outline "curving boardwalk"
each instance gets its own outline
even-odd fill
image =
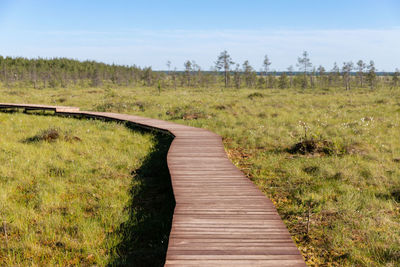
[[[136,116],[112,113],[79,111],[79,108],[67,107],[0,103],[0,109],[51,110],[58,114],[109,119],[119,121],[127,121],[140,126],[170,133],[175,137],[169,150],[167,160],[171,178],[176,205],[174,213],[165,266],[306,266],[302,257],[271,201],[231,163],[226,154],[220,136],[207,130],[154,119],[150,119]]]

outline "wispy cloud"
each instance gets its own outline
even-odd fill
[[[309,51],[312,60],[315,65],[323,65],[330,68],[335,61],[340,64],[345,61],[362,59],[367,60],[371,59],[375,60],[379,69],[388,71],[400,66],[400,28],[384,29],[320,30],[292,30],[288,29],[270,30],[147,30],[138,29],[111,31],[68,31],[34,32],[19,33],[18,36],[11,33],[5,33],[8,40],[0,45],[0,54],[19,55],[32,57],[39,56],[51,57],[56,56],[64,56],[83,59],[89,58],[109,62],[147,66],[151,65],[157,69],[164,69],[166,60],[171,60],[177,68],[181,68],[185,59],[193,59],[205,69],[212,65],[219,52],[225,49],[229,51],[235,61],[241,63],[248,58],[256,69],[260,67],[264,54],[268,54],[272,60],[274,69],[283,70],[290,65],[295,65],[297,58],[303,50]]]

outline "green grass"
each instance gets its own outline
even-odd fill
[[[309,265],[364,266],[398,266],[400,262],[400,106],[400,92],[388,89],[373,91],[366,89],[344,91],[340,89],[286,90],[183,89],[163,91],[159,96],[156,88],[139,88],[73,88],[52,90],[48,89],[4,88],[0,90],[0,102],[19,102],[70,105],[89,110],[121,112],[174,121],[185,124],[209,129],[223,136],[225,147],[230,158],[274,203]],[[296,153],[290,149],[306,140],[318,146],[314,153]]]
[[[123,243],[123,235],[117,230],[132,217],[128,208],[132,198],[131,187],[138,191],[144,186],[136,174],[132,179],[132,173],[141,168],[149,154],[155,149],[156,140],[152,134],[132,131],[120,124],[47,116],[38,116],[15,113],[10,114],[0,113],[0,125],[1,129],[0,144],[0,265],[19,266],[36,265],[104,265],[116,258],[115,249]],[[53,132],[57,132],[57,137],[53,139],[44,138]]]

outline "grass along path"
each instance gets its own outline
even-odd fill
[[[12,266],[17,265],[57,265],[92,264],[103,265],[118,258],[116,248],[124,243],[121,224],[132,221],[132,213],[128,210],[135,195],[132,190],[140,191],[143,182],[134,172],[141,167],[147,157],[155,148],[156,141],[153,135],[130,130],[121,124],[47,116],[38,116],[16,113],[10,114],[0,113],[0,218],[1,222],[0,241],[0,265]]]
[[[159,96],[156,88],[110,88],[78,88],[50,89],[0,88],[0,102],[16,102],[53,104],[77,106],[89,110],[119,112],[157,118],[209,129],[223,136],[226,149],[232,161],[274,201],[280,214],[309,265],[362,266],[399,266],[400,259],[400,91],[381,89],[374,91],[367,89],[355,89],[348,91],[337,89],[288,90],[210,89],[197,88],[191,89],[163,90]],[[310,149],[295,149],[297,144],[305,140],[315,140]]]

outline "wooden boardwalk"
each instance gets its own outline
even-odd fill
[[[154,119],[150,119],[136,116],[112,113],[81,111],[77,108],[34,105],[6,104],[0,104],[0,109],[18,108],[27,109],[44,109],[53,110],[58,114],[109,119],[119,121],[128,121],[139,126],[168,132],[174,136],[167,158],[176,204],[169,241],[165,266],[306,266],[302,257],[271,201],[240,171],[231,162],[227,156],[220,136],[207,130]]]

